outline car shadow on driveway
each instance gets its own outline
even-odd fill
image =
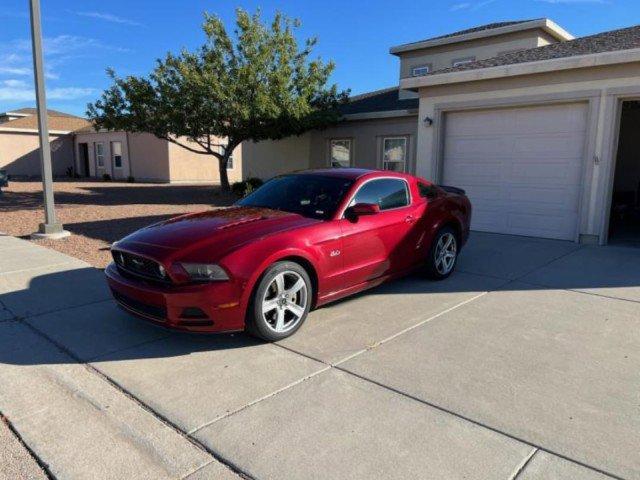
[[[332,362],[338,359],[335,355],[322,359],[321,350],[336,348],[337,337],[354,337],[334,355],[368,346],[406,328],[485,292],[495,290],[568,289],[615,299],[640,302],[640,250],[621,247],[579,247],[564,242],[563,248],[572,247],[567,251],[561,250],[546,263],[541,259],[538,267],[512,281],[503,263],[499,265],[500,276],[492,275],[490,263],[464,258],[476,254],[472,247],[461,256],[460,270],[444,281],[434,282],[416,274],[382,285],[314,311],[304,326],[290,341],[283,344],[297,350],[296,343],[311,345],[315,338],[326,337],[317,346],[319,355],[310,356]],[[0,275],[0,328],[6,331],[16,318],[28,323],[11,340],[7,334],[0,335],[0,363],[25,365],[60,361],[57,354],[54,359],[28,349],[16,350],[8,347],[7,342],[20,341],[19,337],[34,329],[71,354],[70,361],[74,358],[81,361],[122,360],[155,357],[175,357],[205,351],[253,348],[260,346],[261,342],[243,333],[207,335],[173,332],[133,317],[116,306],[109,293],[102,272],[92,268],[70,268],[63,270],[36,274],[32,271],[9,275]],[[485,255],[487,246],[477,242]],[[158,343],[158,347],[150,348],[151,343]],[[521,265],[514,267],[521,274]]]

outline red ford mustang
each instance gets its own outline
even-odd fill
[[[276,177],[230,208],[185,215],[144,228],[117,242],[112,248],[113,261],[105,271],[114,297],[123,308],[139,316],[168,327],[201,332],[212,332],[245,330],[273,342],[293,334],[303,323],[310,309],[377,285],[422,266],[433,279],[447,278],[453,270],[460,250],[468,238],[471,204],[462,190],[438,186],[406,174],[358,169],[328,169],[297,173]]]

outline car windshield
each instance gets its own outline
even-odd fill
[[[237,203],[238,205],[260,207],[295,213],[308,217],[325,220],[331,218],[337,209],[340,202],[353,183],[353,180],[328,176],[295,174],[276,177]]]

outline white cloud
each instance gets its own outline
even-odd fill
[[[472,11],[480,9],[491,4],[497,0],[481,0],[483,1],[469,2],[465,2],[457,3],[452,5],[449,10],[453,12],[455,11],[470,10]]]
[[[112,14],[100,12],[92,11],[87,12],[76,12],[75,11],[76,15],[103,20],[108,22],[127,25],[134,26],[142,26],[142,24],[138,22]]]
[[[59,71],[71,60],[81,57],[100,55],[99,50],[123,52],[128,52],[128,49],[106,44],[97,39],[72,35],[60,35],[52,37],[44,37],[43,42],[43,49],[45,56],[45,78],[49,80],[56,80],[60,78]],[[15,39],[0,45],[0,77],[15,76],[33,76],[31,45],[30,39]]]
[[[16,88],[27,88],[28,85],[26,81],[22,80],[14,79],[9,79],[1,82],[5,87]]]
[[[106,44],[97,39],[66,34],[53,37],[45,37],[43,40],[43,53],[50,56],[59,55],[63,55],[83,51],[91,51],[92,49],[113,50],[111,51],[127,52],[131,50],[121,47]],[[31,51],[31,39],[18,39],[8,43],[14,50],[21,51]]]
[[[35,91],[33,87],[27,84],[19,86],[14,86],[6,85],[7,81],[4,81],[0,87],[0,101],[19,102],[30,102],[35,101]],[[46,95],[48,100],[74,100],[93,96],[97,91],[92,88],[68,87],[47,89]]]
[[[0,74],[17,75],[29,75],[33,72],[30,68],[26,67],[16,67],[4,66],[0,66]]]
[[[459,3],[455,4],[450,7],[450,11],[466,10],[470,8],[472,6],[471,3],[467,2],[463,2],[465,3]]]

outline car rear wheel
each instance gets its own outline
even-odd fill
[[[297,263],[284,261],[275,263],[266,270],[253,294],[247,317],[247,330],[252,334],[268,341],[276,341],[288,337],[297,331],[305,320],[310,309],[313,292],[309,276],[304,268]]]
[[[445,227],[438,231],[434,238],[428,257],[426,267],[428,276],[433,279],[440,280],[447,278],[454,271],[457,261],[459,248],[457,235],[454,229],[450,227]]]

